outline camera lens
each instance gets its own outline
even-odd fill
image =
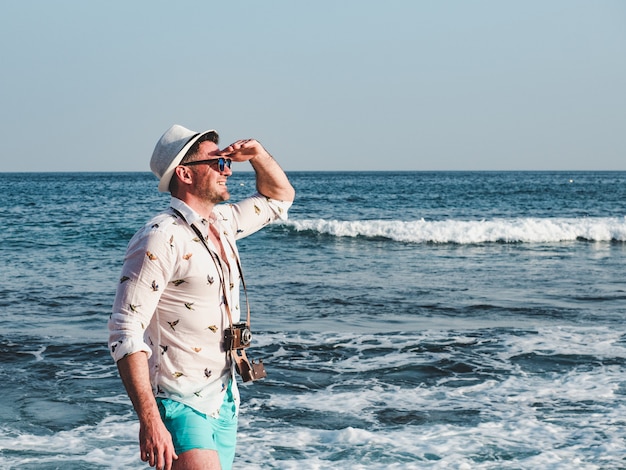
[[[241,335],[241,343],[245,345],[246,345],[250,343],[252,338],[252,335],[249,329],[245,328],[247,329],[242,330]]]

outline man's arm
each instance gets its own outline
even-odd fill
[[[172,460],[178,458],[174,449],[171,436],[162,422],[150,383],[148,363],[146,352],[138,352],[120,359],[117,363],[120,376],[137,414],[140,424],[139,440],[140,444],[141,460],[148,461],[150,466],[171,470]]]
[[[249,160],[256,174],[256,183],[258,192],[264,196],[278,200],[292,202],[295,197],[295,191],[281,167],[259,142],[253,139],[241,140],[234,143],[222,150],[221,154],[230,158],[234,161],[244,161]]]

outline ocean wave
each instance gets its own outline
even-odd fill
[[[359,220],[351,221],[316,219],[296,220],[286,221],[285,225],[298,232],[311,232],[339,237],[352,237],[383,238],[401,242],[418,243],[442,243],[471,244],[497,242],[502,243],[546,243],[582,240],[587,241],[626,241],[626,217],[614,217],[610,218],[519,218],[466,221],[462,220],[428,221],[423,219],[413,221],[391,220]]]

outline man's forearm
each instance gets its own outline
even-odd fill
[[[147,356],[145,352],[138,352],[120,359],[117,363],[119,372],[125,387],[134,407],[140,422],[139,440],[140,448],[140,458],[151,466],[167,470],[171,469],[172,461],[178,459],[170,433],[162,422],[150,383]]]
[[[152,420],[156,417],[160,417],[150,382],[147,357],[145,352],[138,352],[120,359],[117,363],[120,376],[140,421]]]
[[[284,201],[293,201],[295,197],[295,191],[283,170],[270,154],[265,151],[260,153],[250,160],[252,166],[256,173],[256,183],[258,192],[264,196],[274,199]]]

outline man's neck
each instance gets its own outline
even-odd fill
[[[199,215],[205,219],[210,220],[212,216],[213,209],[216,205],[214,203],[208,202],[188,193],[183,194],[177,194],[173,196],[182,201]]]

